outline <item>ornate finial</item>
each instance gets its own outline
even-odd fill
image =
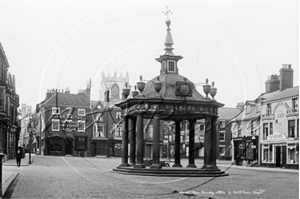
[[[157,81],[161,80],[160,79],[158,75],[157,77]]]
[[[142,75],[140,75],[140,81],[142,81]]]
[[[212,87],[214,87],[215,82],[212,82]]]
[[[168,6],[166,6],[166,11],[163,11],[161,12],[165,14],[163,15],[167,15],[167,22],[169,20],[168,16],[169,12],[170,14],[174,14],[169,10],[168,11]]]
[[[165,43],[164,43],[166,47],[164,50],[166,50],[165,55],[172,55],[172,56],[174,55],[172,51],[173,50],[172,45],[174,44],[171,34],[170,30],[170,25],[171,21],[169,20],[168,15],[169,13],[173,14],[172,13],[169,9],[168,11],[168,7],[166,7],[166,11],[162,13],[164,13],[164,15],[167,15],[166,26],[167,24],[167,34],[165,39]]]
[[[128,84],[126,81],[125,86],[127,89]]]
[[[206,84],[208,84],[208,80],[209,81],[207,77],[205,81],[206,81]]]

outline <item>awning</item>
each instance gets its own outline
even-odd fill
[[[61,133],[49,133],[47,137],[49,138],[58,137],[65,139],[65,135],[64,137]]]

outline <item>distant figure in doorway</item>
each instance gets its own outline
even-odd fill
[[[22,147],[18,147],[16,157],[17,166],[20,167],[21,163],[21,159],[25,157],[25,153]]]

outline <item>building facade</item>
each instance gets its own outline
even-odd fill
[[[280,70],[279,81],[273,81],[272,77],[267,81],[271,88],[273,87],[275,91],[271,89],[266,91],[268,92],[259,97],[263,99],[261,106],[261,122],[262,128],[260,136],[260,143],[261,153],[260,160],[262,166],[271,167],[278,167],[299,169],[299,110],[298,106],[299,100],[299,86],[293,88],[293,70],[290,64],[284,64]],[[277,77],[274,74],[273,77]]]
[[[66,156],[64,155],[77,156],[92,156],[91,146],[90,146],[93,129],[92,112],[90,108],[90,93],[91,85],[90,82],[85,90],[81,90],[76,94],[71,94],[69,90],[64,92],[59,90],[48,90],[45,100],[36,105],[36,113],[32,116],[31,123],[34,129],[34,135],[36,140],[37,150],[41,155],[59,155]]]
[[[21,127],[20,136],[19,145],[25,147],[23,148],[28,149],[29,137],[29,133],[26,131],[29,129],[27,129],[30,119],[30,117],[32,113],[32,108],[31,106],[24,103],[22,105],[21,103],[20,117],[21,115],[20,121]]]
[[[265,83],[266,88],[266,92],[262,94],[256,99],[252,101],[246,101],[243,112],[240,116],[236,118],[232,129],[233,137],[233,160],[238,164],[247,164],[255,162],[260,166],[271,167],[277,167],[299,169],[299,112],[298,108],[299,92],[299,86],[293,87],[293,70],[290,64],[283,64],[279,75],[271,75]]]
[[[18,119],[19,96],[16,92],[16,87],[15,76],[10,74],[8,70],[10,66],[1,43],[0,44],[0,133],[1,131],[0,140],[0,152],[4,153],[6,159],[14,159],[16,151],[18,146],[20,130],[20,125]]]
[[[110,103],[110,98],[107,96],[106,101],[97,101],[93,102],[93,107],[92,109],[94,117],[93,122],[93,135],[91,141],[92,152],[92,156],[120,157],[122,149],[121,145],[122,139],[122,129],[121,110],[112,103]],[[109,91],[105,92],[109,95]]]
[[[241,112],[242,111],[238,108],[225,107],[221,107],[218,111],[219,111],[219,116],[218,120],[219,124],[218,127],[219,131],[218,132],[218,143],[219,149],[217,150],[218,158],[221,159],[231,160],[232,158],[232,148],[231,144],[232,138],[231,127],[232,129],[232,123],[233,119],[237,117]]]
[[[115,71],[114,76],[106,75],[102,70],[102,78],[100,84],[101,88],[99,92],[100,92],[100,97],[98,101],[91,101],[93,116],[94,114],[93,134],[91,142],[92,152],[92,156],[120,157],[122,149],[122,133],[123,125],[122,127],[121,109],[115,106],[115,103],[121,102],[123,99],[123,89],[127,87],[130,88],[129,81],[129,76],[127,72],[125,77],[123,77],[122,73],[118,76]]]

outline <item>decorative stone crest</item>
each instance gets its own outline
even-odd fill
[[[176,81],[175,88],[175,95],[177,96],[188,97],[186,96],[191,97],[193,93],[193,84],[190,82]]]

